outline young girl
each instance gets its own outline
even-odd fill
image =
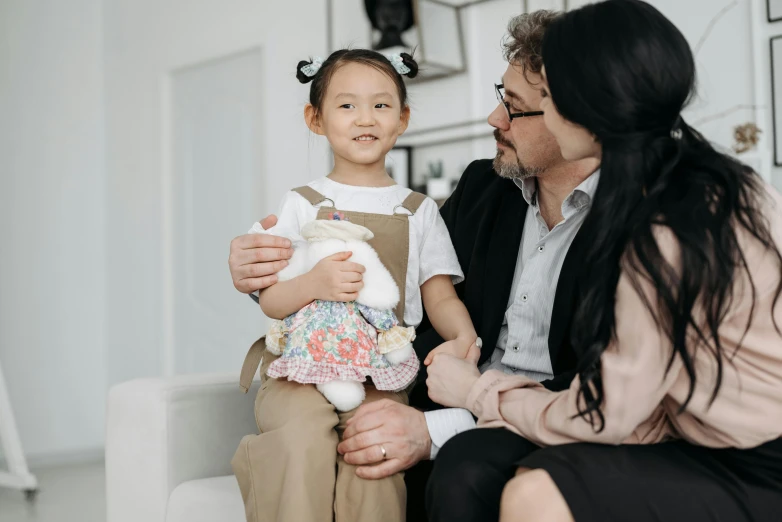
[[[396,184],[384,169],[386,155],[407,127],[410,115],[403,75],[413,78],[419,67],[408,53],[387,57],[370,50],[340,50],[324,61],[299,62],[296,77],[303,83],[311,82],[310,100],[305,109],[305,121],[312,132],[327,137],[334,155],[334,167],[329,175],[285,195],[276,227],[264,232],[300,242],[302,226],[317,219],[345,219],[370,229],[375,237],[370,243],[399,286],[398,321],[409,327],[418,327],[425,309],[431,323],[446,342],[437,349],[463,358],[480,344],[466,308],[458,298],[452,285],[464,276],[435,202]],[[243,494],[248,520],[316,521],[404,521],[406,496],[402,474],[379,480],[361,480],[336,452],[339,436],[353,411],[339,413],[313,385],[265,377],[276,357],[266,351],[261,368],[263,383],[255,404],[260,435],[244,437],[233,463]],[[323,258],[311,271],[263,290],[258,298],[264,314],[281,320],[317,300],[345,302],[355,301],[362,286],[363,267],[350,261],[350,251]],[[381,391],[366,383],[366,402],[388,399],[407,404],[407,391]],[[385,458],[394,458],[393,447],[379,447]]]

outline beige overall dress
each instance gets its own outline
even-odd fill
[[[262,384],[255,401],[255,415],[260,434],[244,436],[231,462],[242,493],[248,522],[403,522],[405,518],[406,494],[403,472],[381,480],[366,480],[355,476],[355,466],[346,463],[336,450],[347,421],[356,411],[339,413],[313,385],[307,385],[266,377],[266,369],[277,357],[265,350],[265,338],[260,338],[249,350],[241,372],[240,385],[247,393],[260,363]],[[375,235],[369,242],[393,277],[400,291],[399,303],[395,311],[399,322],[403,323],[409,244],[409,215],[414,215],[427,196],[413,192],[398,207],[410,212],[387,215],[337,210],[332,206],[319,206],[317,219],[331,219],[335,210],[351,222],[369,228]],[[367,383],[365,403],[387,398],[407,405],[407,393],[379,391]],[[309,186],[293,189],[314,206],[330,200]]]

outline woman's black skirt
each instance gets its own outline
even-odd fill
[[[576,521],[689,522],[712,521],[739,522],[749,521],[782,522],[782,437],[753,449],[709,449],[680,441],[649,445],[606,446],[582,443],[551,447],[538,450],[517,462],[519,467],[547,470],[563,494]]]

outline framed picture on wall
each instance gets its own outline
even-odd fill
[[[406,187],[411,187],[412,157],[412,147],[408,146],[398,146],[391,149],[386,156],[385,165],[388,174],[400,185]]]
[[[782,0],[766,0],[767,4],[767,18],[769,22],[773,22],[782,20]]]
[[[782,166],[782,35],[770,39],[771,82],[771,91],[773,130],[774,156],[774,164],[777,166]]]

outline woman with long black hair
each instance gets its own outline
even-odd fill
[[[518,461],[519,473],[503,489],[500,520],[571,521],[777,521],[782,519],[782,314],[778,303],[782,285],[782,197],[747,166],[718,151],[682,119],[681,112],[695,91],[695,66],[692,52],[680,31],[655,8],[639,0],[608,0],[563,14],[546,29],[543,46],[542,116],[567,160],[600,159],[600,180],[586,223],[594,237],[580,272],[570,341],[581,357],[578,374],[567,391],[551,392],[524,376],[509,376],[493,370],[482,375],[461,361],[446,359],[455,371],[472,372],[474,383],[463,403],[446,405],[469,408],[478,418],[480,426],[503,428],[543,448]]]

